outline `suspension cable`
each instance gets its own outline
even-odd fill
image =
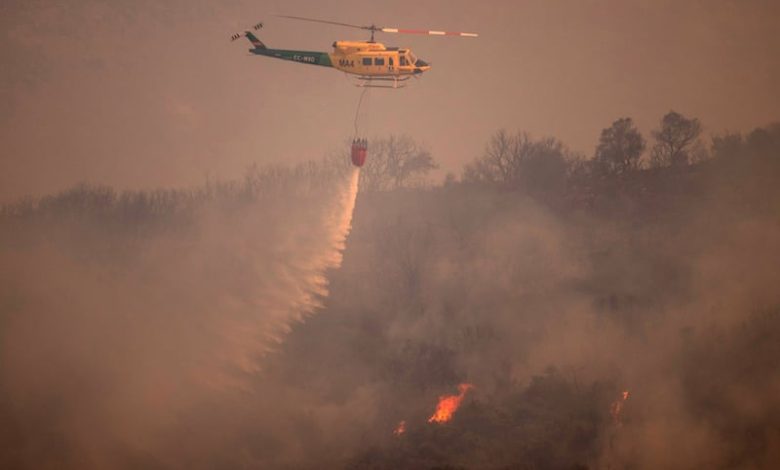
[[[355,115],[354,122],[354,134],[355,134],[354,138],[358,138],[358,124],[359,116],[364,97],[369,90],[369,87],[364,87],[360,95]]]

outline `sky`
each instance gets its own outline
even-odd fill
[[[299,15],[358,24],[479,32],[479,39],[383,35],[377,38],[388,45],[407,46],[434,68],[402,90],[371,90],[363,126],[370,138],[405,133],[428,148],[444,170],[459,173],[465,163],[480,155],[491,135],[499,129],[527,131],[534,136],[555,136],[582,155],[591,156],[601,130],[620,117],[631,116],[647,137],[664,113],[673,110],[701,119],[706,135],[748,130],[780,119],[780,37],[775,32],[780,15],[780,3],[760,0],[660,1],[587,0],[583,1],[421,1],[363,2],[350,0],[296,1],[73,0],[68,2],[4,0],[0,12],[0,203],[58,191],[82,182],[111,185],[121,190],[195,186],[208,180],[241,178],[248,166],[305,161],[339,151],[352,136],[354,115],[360,92],[340,71],[248,55],[248,41],[229,42],[230,36],[262,20],[266,25],[258,34],[268,47],[328,51],[334,40],[365,39],[363,31],[285,20],[273,14]]]

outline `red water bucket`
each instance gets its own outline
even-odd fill
[[[362,167],[364,165],[367,155],[367,141],[364,139],[355,139],[352,144],[351,149],[351,160],[353,164],[358,167]]]

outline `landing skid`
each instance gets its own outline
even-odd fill
[[[378,76],[357,76],[354,85],[363,88],[388,88],[395,89],[402,88],[406,86],[405,82],[411,78],[410,76],[376,77]]]

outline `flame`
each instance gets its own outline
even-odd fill
[[[610,407],[610,413],[612,417],[614,424],[621,425],[621,414],[623,407],[625,403],[629,397],[629,391],[625,390],[627,391],[623,391],[620,398],[612,403]]]
[[[459,395],[448,395],[440,396],[435,413],[429,418],[428,423],[444,423],[450,421],[453,415],[459,407],[468,390],[474,388],[473,384],[465,383],[458,385]]]
[[[405,433],[406,428],[406,424],[405,420],[401,420],[398,424],[393,433],[395,436],[399,436]]]

